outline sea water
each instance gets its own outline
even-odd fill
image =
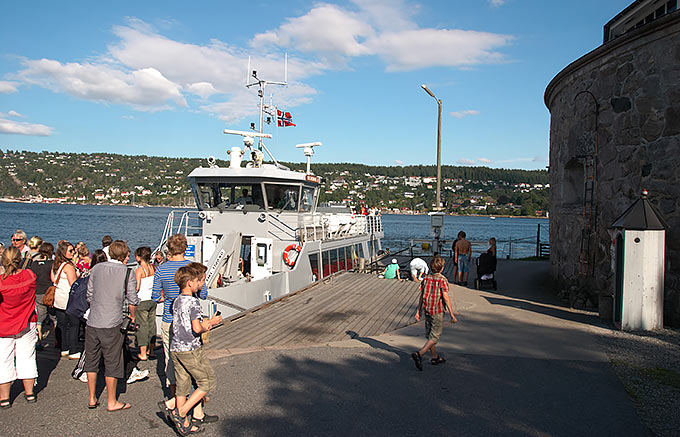
[[[107,234],[116,239],[125,239],[132,250],[143,245],[155,248],[159,243],[171,208],[155,207],[140,208],[131,206],[7,203],[0,203],[0,241],[9,246],[11,236],[16,229],[23,229],[28,236],[38,235],[55,245],[59,240],[64,239],[74,243],[83,240],[91,251],[101,247],[101,238]],[[535,255],[537,230],[540,225],[540,241],[548,243],[548,219],[490,217],[478,216],[446,216],[443,238],[452,241],[460,230],[465,231],[468,239],[476,243],[473,247],[476,253],[487,249],[488,238],[495,237],[498,241],[497,249],[499,257],[507,257],[512,250],[512,259]],[[428,215],[382,215],[384,238],[381,245],[394,252],[408,247],[411,240],[430,239],[430,220]],[[445,249],[451,249],[449,244]]]

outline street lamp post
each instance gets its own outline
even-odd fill
[[[438,107],[438,117],[437,140],[437,178],[436,199],[436,203],[435,210],[440,212],[441,208],[441,200],[440,196],[441,190],[441,123],[442,103],[442,99],[437,99],[435,95],[429,89],[424,83],[420,86],[432,97],[437,101]]]

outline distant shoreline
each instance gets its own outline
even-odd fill
[[[52,204],[73,205],[96,206],[113,206],[155,208],[187,208],[191,209],[195,207],[189,207],[177,205],[167,205],[129,204],[96,203],[64,202],[35,202],[27,200],[0,197],[0,202],[5,203],[36,204]],[[499,215],[464,214],[457,214],[445,213],[446,216],[472,217],[501,218],[549,219],[548,217],[540,216],[531,216]],[[382,215],[400,215],[423,216],[430,215],[427,213],[401,213],[387,212]]]
[[[72,205],[95,206],[115,206],[153,208],[188,208],[188,207],[177,205],[160,205],[138,204],[125,204],[101,203],[79,202],[65,202],[55,201],[51,202],[47,201],[43,202],[37,202],[25,200],[8,198],[0,198],[0,203],[9,203],[32,204],[51,204]]]

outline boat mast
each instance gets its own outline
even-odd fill
[[[248,65],[249,75],[247,79],[246,87],[249,88],[253,86],[259,86],[258,95],[260,100],[259,121],[259,133],[262,134],[264,126],[264,115],[268,108],[267,107],[264,102],[266,86],[271,85],[287,86],[287,54],[285,55],[284,74],[284,80],[283,82],[260,79],[257,75],[257,71],[255,70],[250,71],[250,59],[249,57]],[[260,151],[264,148],[277,165],[276,159],[272,155],[263,143],[262,137],[259,137],[258,148]],[[268,114],[276,119],[277,115],[276,112],[272,113],[267,112]],[[251,77],[255,80],[251,83]]]

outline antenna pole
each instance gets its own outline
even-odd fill
[[[246,78],[246,86],[248,86],[250,74],[251,74],[251,59],[249,55],[248,60],[248,64]]]

